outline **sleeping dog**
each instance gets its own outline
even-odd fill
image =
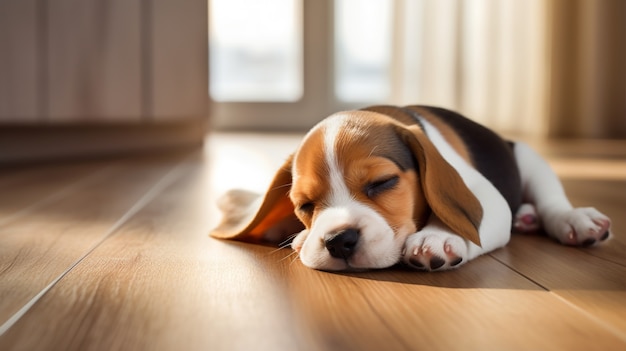
[[[309,131],[297,149],[277,172],[268,190],[263,196],[237,189],[229,192],[218,203],[223,214],[222,222],[211,233],[213,237],[246,241],[279,243],[293,238],[291,245],[304,265],[316,269],[333,271],[384,268],[401,262],[420,270],[444,270],[458,267],[475,258],[507,244],[512,231],[533,231],[542,228],[549,236],[566,245],[591,246],[610,237],[610,219],[593,208],[573,208],[565,194],[559,179],[544,160],[523,142],[507,142],[488,129],[452,111],[429,106],[373,106],[361,110],[336,113],[323,120]]]

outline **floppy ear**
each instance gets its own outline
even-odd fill
[[[219,201],[218,206],[222,212],[223,216],[219,225],[210,232],[211,236],[222,239],[228,239],[251,242],[265,242],[280,243],[286,240],[291,235],[299,232],[305,228],[295,215],[293,205],[288,195],[291,188],[292,178],[291,167],[293,155],[291,155],[275,175],[266,193],[262,195],[244,190],[232,190],[226,193]]]
[[[468,188],[458,173],[441,155],[418,125],[411,126],[398,126],[399,132],[414,155],[418,164],[420,179],[424,195],[433,213],[455,233],[467,239],[480,246],[480,239],[478,230],[483,214],[482,206],[478,200]]]

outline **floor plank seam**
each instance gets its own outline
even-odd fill
[[[603,256],[597,255],[592,252],[593,248],[589,249],[580,249],[578,250],[586,254],[595,258],[600,259],[604,261],[609,263],[618,265],[622,267],[626,267],[626,265],[621,263],[622,262],[617,262]]]
[[[488,256],[495,260],[527,280],[536,285],[545,291],[550,291],[550,289],[540,283],[539,282],[524,274],[510,265],[491,254],[488,254]]]
[[[0,337],[4,334],[40,300],[49,290],[101,245],[105,241],[114,235],[125,223],[142,209],[170,184],[180,177],[184,167],[182,167],[189,156],[179,162],[162,177],[127,211],[105,233],[97,242],[93,245],[80,257],[21,308],[0,326]]]
[[[544,290],[548,292],[566,305],[582,314],[586,317],[610,332],[615,335],[622,340],[626,342],[626,333],[614,327],[608,323],[588,312],[574,303],[561,296],[533,279],[522,273],[506,263],[490,254],[490,256],[494,259],[528,280],[540,287]]]
[[[116,166],[108,166],[99,169],[69,185],[65,186],[60,190],[16,212],[11,215],[0,220],[0,227],[1,227],[7,224],[49,204],[61,199],[94,181],[99,179],[110,173]]]

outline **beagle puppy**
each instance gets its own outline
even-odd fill
[[[593,208],[573,208],[565,194],[559,179],[546,162],[525,143],[505,141],[490,130],[452,111],[429,106],[373,106],[361,110],[336,113],[323,120],[308,132],[297,149],[277,172],[264,196],[236,189],[228,192],[218,204],[223,213],[223,220],[211,233],[212,237],[245,241],[279,243],[293,239],[291,245],[304,265],[315,269],[335,271],[385,268],[400,263],[422,270],[444,270],[458,267],[475,258],[507,244],[512,230],[523,232],[543,229],[549,236],[566,245],[591,246],[610,237],[610,219]]]

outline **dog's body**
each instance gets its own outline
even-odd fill
[[[402,262],[417,269],[440,270],[457,267],[480,255],[503,246],[509,241],[512,225],[516,231],[538,230],[541,224],[548,235],[564,244],[589,246],[609,238],[610,219],[593,208],[573,208],[566,196],[559,180],[544,160],[525,144],[506,142],[489,130],[451,111],[427,106],[374,106],[362,110],[337,113],[322,121],[306,135],[300,146],[277,173],[267,193],[261,197],[244,191],[231,191],[222,200],[223,221],[211,234],[216,237],[252,241],[270,241],[278,243],[295,235],[292,246],[307,267],[325,270],[356,270],[387,267]]]

